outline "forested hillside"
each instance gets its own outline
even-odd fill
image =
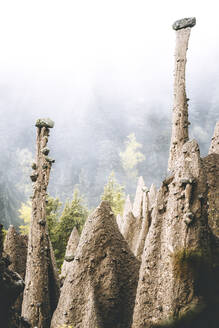
[[[103,187],[112,171],[114,171],[117,181],[125,188],[125,192],[133,197],[138,176],[143,175],[148,188],[153,181],[158,186],[166,174],[167,160],[169,150],[170,134],[171,129],[170,108],[154,107],[148,109],[145,103],[135,104],[126,111],[125,103],[110,103],[104,99],[93,106],[81,117],[79,109],[62,118],[54,112],[55,127],[50,143],[56,162],[52,168],[49,192],[51,196],[58,197],[63,202],[68,198],[72,198],[73,191],[76,186],[86,200],[88,207],[92,208],[97,205],[103,192]],[[1,169],[0,186],[1,190],[0,207],[0,214],[1,222],[7,226],[12,223],[16,225],[21,224],[18,215],[18,209],[24,201],[28,200],[31,192],[31,181],[29,177],[35,150],[35,130],[34,125],[36,113],[19,108],[16,112],[16,104],[12,102],[10,110],[15,115],[13,119],[7,115],[3,117],[0,123],[1,129],[1,150],[0,165]],[[190,135],[198,140],[200,145],[202,154],[205,155],[209,146],[213,128],[217,119],[217,103],[203,98],[201,102],[195,103],[191,101],[190,120],[192,124]],[[4,111],[4,97],[1,101],[1,110]]]

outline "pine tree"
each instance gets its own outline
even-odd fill
[[[24,222],[24,224],[19,226],[19,227],[21,234],[26,235],[28,235],[30,226],[31,216],[31,202],[29,201],[25,202],[27,203],[22,203],[20,209],[18,210],[20,219],[22,219]]]
[[[124,187],[120,185],[117,181],[115,177],[114,172],[112,172],[109,177],[108,180],[107,184],[104,187],[104,191],[101,197],[101,200],[107,200],[109,203],[115,215],[122,214],[124,205],[125,199]]]
[[[81,233],[83,226],[88,215],[88,210],[84,202],[84,199],[76,188],[73,193],[73,197],[71,201],[69,199],[66,203],[64,209],[60,218],[57,224],[51,231],[52,231],[51,239],[53,246],[56,258],[57,264],[60,267],[63,262],[66,248],[68,240],[72,231],[75,226],[80,234]]]
[[[120,152],[119,156],[120,155],[122,166],[125,172],[129,178],[137,178],[138,175],[137,164],[145,160],[145,156],[139,151],[139,148],[142,148],[142,145],[136,141],[136,137],[134,133],[132,133],[126,137],[128,139],[125,143],[126,148],[125,148],[124,152]]]

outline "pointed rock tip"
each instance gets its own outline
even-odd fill
[[[68,250],[69,246],[71,248],[72,243],[74,244],[79,242],[80,236],[78,231],[76,227],[73,228],[68,241],[67,248]]]
[[[152,193],[150,192],[155,192],[155,194],[157,190],[155,185],[153,182],[150,187],[150,191],[148,192]]]
[[[214,153],[219,154],[219,121],[218,121],[215,126],[214,133],[212,139],[212,140],[209,150],[209,154],[210,154]]]
[[[138,185],[142,185],[145,186],[145,184],[144,180],[142,176],[140,176],[138,180]]]
[[[79,235],[78,230],[76,226],[75,226],[72,231],[72,234],[80,236]]]
[[[91,215],[91,218],[96,213],[100,212],[104,212],[106,214],[111,214],[112,212],[112,211],[109,201],[105,200],[102,200],[98,206]]]
[[[131,211],[132,209],[132,205],[129,194],[126,198],[124,208],[124,212],[126,213]]]
[[[138,193],[139,189],[143,192],[148,192],[148,188],[147,187],[142,176],[140,176],[138,180],[136,192],[136,194]],[[135,201],[134,202],[135,204]]]
[[[102,200],[98,207],[98,209],[106,209],[111,210],[110,204],[109,201],[105,200]]]
[[[188,17],[190,18],[185,18],[175,21],[173,25],[172,24],[172,28],[175,30],[178,30],[189,27],[192,27],[196,25],[196,18],[194,17]]]
[[[182,149],[182,153],[191,152],[198,152],[200,153],[199,145],[197,141],[194,139],[188,141],[183,145]]]
[[[157,190],[155,184],[152,184],[149,191],[149,201],[150,207],[151,209],[156,199],[157,194]]]
[[[138,180],[138,182],[135,197],[133,204],[132,212],[135,217],[138,217],[140,214],[141,213],[142,201],[145,196],[145,194],[148,190],[146,186],[145,185],[144,180],[142,176],[140,176]]]
[[[8,234],[14,232],[12,233],[16,232],[16,230],[14,226],[13,225],[9,225],[9,227],[7,233]]]

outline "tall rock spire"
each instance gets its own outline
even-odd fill
[[[141,175],[138,180],[136,192],[135,198],[134,200],[132,212],[135,217],[137,218],[141,216],[142,216],[142,206],[143,202],[144,194],[147,189],[145,185],[144,179]]]
[[[219,154],[212,153],[202,160],[200,156],[199,146],[195,140],[188,141],[184,140],[179,149],[173,155],[171,165],[172,175],[164,180],[156,196],[151,215],[151,224],[146,239],[143,252],[133,318],[132,328],[157,327],[181,327],[185,328],[198,327],[208,327],[217,328],[219,320],[218,306],[219,302],[219,291],[217,287],[219,283],[218,269],[219,265],[219,228],[219,222],[216,216],[219,211],[219,205],[217,195],[219,191],[218,177],[219,167]],[[195,23],[194,19],[185,19],[175,23],[174,28],[180,28],[179,32],[186,33],[187,37],[191,26]],[[182,127],[179,123],[176,127],[176,136],[182,135]],[[181,88],[184,83],[178,85],[179,93],[184,94]]]
[[[123,236],[127,242],[131,250],[137,258],[137,259],[141,261],[141,257],[145,240],[149,227],[150,222],[149,217],[149,205],[148,190],[144,182],[143,177],[140,177],[138,181],[135,198],[133,205],[133,208],[129,196],[127,197],[124,209],[123,216],[123,222],[120,230]]]
[[[30,230],[28,244],[27,267],[26,271],[25,286],[22,309],[22,316],[28,319],[33,327],[44,328],[49,327],[52,313],[56,304],[55,295],[57,295],[56,288],[57,290],[56,277],[54,276],[53,259],[51,245],[48,234],[46,219],[46,194],[51,167],[54,161],[48,157],[49,151],[47,145],[49,134],[49,129],[54,127],[54,123],[49,119],[40,119],[36,121],[37,133],[37,139],[36,143],[37,149],[36,162],[32,166],[34,171],[30,178],[34,182],[32,202],[32,212]]]
[[[124,204],[124,209],[123,216],[127,215],[128,213],[132,211],[132,205],[129,194],[126,198],[125,205]]]
[[[209,153],[210,154],[214,153],[219,154],[219,120],[216,124],[213,137],[212,136],[212,141],[210,146]]]
[[[188,99],[186,95],[185,77],[186,59],[186,55],[191,29],[196,23],[196,18],[186,18],[181,20],[177,21],[173,24],[173,29],[176,30],[176,38],[175,61],[174,91],[173,113],[172,124],[172,132],[170,149],[170,153],[168,165],[168,169],[172,172],[175,167],[175,164],[181,152],[182,147],[189,137],[188,132],[188,127],[189,123],[188,118]]]
[[[116,218],[116,219],[120,232],[122,232],[125,224],[126,224],[126,220],[129,215],[132,211],[132,205],[129,194],[126,198],[124,208],[123,213],[122,215],[118,214]]]
[[[150,210],[152,209],[155,202],[157,193],[156,186],[153,184],[152,184],[149,191],[149,196],[148,194],[149,198],[149,206]]]
[[[208,192],[207,196],[208,200],[208,222],[214,235],[219,239],[219,122],[217,122],[209,151],[209,154],[203,160],[205,167],[207,177],[208,185]]]
[[[139,233],[136,237],[135,244],[134,254],[137,258],[137,259],[141,261],[141,259],[144,247],[146,237],[149,229],[150,221],[149,205],[149,201],[148,192],[145,192],[144,194],[142,208],[142,219],[141,228]]]

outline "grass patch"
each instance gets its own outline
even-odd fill
[[[173,262],[174,272],[175,278],[181,279],[187,276],[192,274],[194,278],[199,274],[201,269],[204,267],[209,266],[209,257],[203,253],[203,251],[195,249],[186,249],[186,248],[178,251],[173,254]]]
[[[180,280],[189,279],[193,280],[194,286],[194,292],[196,296],[202,296],[206,299],[210,299],[212,290],[212,281],[214,280],[212,276],[213,273],[212,268],[213,263],[211,254],[208,252],[201,249],[186,249],[186,248],[178,251],[173,254],[173,265],[175,278]]]
[[[179,250],[172,255],[173,267],[175,279],[182,281],[191,280],[194,288],[194,296],[197,296],[197,302],[192,303],[183,309],[182,309],[175,315],[169,317],[156,324],[151,324],[150,327],[157,328],[218,328],[219,316],[219,288],[217,287],[219,283],[219,268],[211,253],[206,250],[200,249],[190,249],[186,248]]]

